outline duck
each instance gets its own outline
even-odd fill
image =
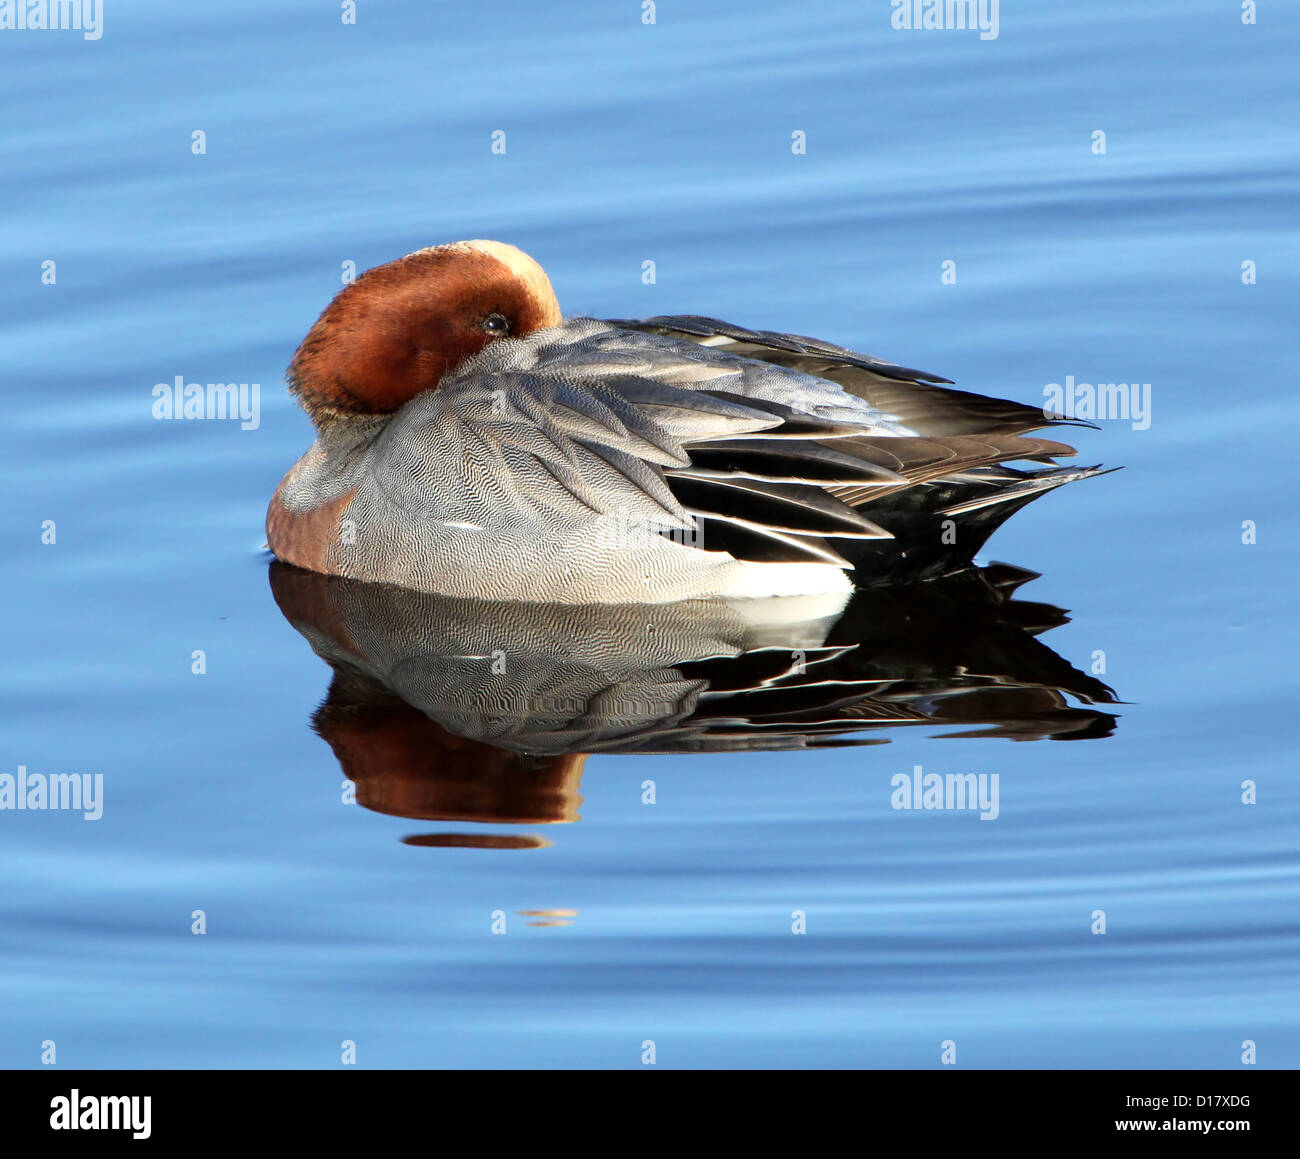
[[[967,569],[994,530],[1023,505],[1069,482],[1103,473],[1103,468],[1060,466],[1076,449],[1034,433],[1055,425],[1090,426],[1029,405],[958,390],[950,380],[805,336],[747,328],[700,315],[661,315],[642,320],[565,317],[542,265],[512,244],[480,239],[426,247],[364,272],[335,296],[309,330],[288,366],[287,386],[314,424],[315,441],[276,487],[266,515],[267,544],[277,559],[305,570],[456,598],[570,604],[664,604],[697,599],[749,600],[796,596],[846,599],[855,587],[921,582]]]

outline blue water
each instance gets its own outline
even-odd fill
[[[949,1039],[961,1067],[1237,1067],[1250,1039],[1261,1067],[1300,1066],[1300,791],[1295,774],[1294,395],[1288,348],[1300,286],[1300,105],[1292,58],[1300,11],[1262,4],[1258,27],[1242,26],[1237,5],[1199,0],[1002,7],[999,34],[893,31],[887,3],[661,5],[650,27],[636,5],[363,5],[352,28],[327,4],[108,5],[103,35],[0,31],[0,288],[6,465],[2,771],[102,773],[104,815],[0,811],[0,1066],[38,1067],[46,1039],[63,1067],[334,1067],[350,1039],[360,1066],[640,1066],[649,1039],[659,1066],[936,1066]],[[1116,420],[1076,433],[1082,460],[1127,467],[1043,498],[998,533],[987,554],[1044,573],[1023,594],[1073,611],[1044,641],[1084,671],[1104,652],[1105,679],[1125,702],[1112,737],[1071,743],[943,738],[941,728],[892,730],[889,744],[811,752],[590,757],[575,821],[551,825],[416,821],[348,803],[339,761],[308,725],[330,673],[275,607],[262,548],[265,500],[310,439],[310,424],[278,385],[295,345],[340,283],[343,262],[363,269],[421,246],[473,236],[513,241],[543,262],[567,313],[622,317],[686,311],[822,337],[1035,405],[1051,381],[1151,382],[1150,428]],[[913,768],[999,774],[1000,817],[892,810],[890,777]],[[154,421],[152,389],[175,378],[260,383],[260,423]],[[538,838],[517,849],[413,847],[408,835],[482,832]]]

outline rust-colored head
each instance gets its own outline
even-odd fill
[[[289,385],[317,424],[342,414],[380,414],[393,412],[420,392],[435,388],[445,374],[494,340],[560,324],[562,316],[548,277],[535,261],[516,247],[494,241],[474,240],[420,250],[368,271],[338,294],[320,316],[296,352],[288,371]]]

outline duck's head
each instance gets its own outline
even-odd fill
[[[420,392],[435,388],[446,374],[491,342],[560,324],[562,317],[550,280],[537,262],[516,247],[495,241],[473,240],[423,249],[369,270],[345,288],[327,306],[298,349],[288,369],[289,386],[317,425],[345,416],[392,413]]]

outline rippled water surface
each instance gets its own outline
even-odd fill
[[[107,5],[103,35],[0,31],[0,253],[6,465],[2,772],[103,774],[103,815],[0,810],[0,1064],[37,1067],[46,1039],[67,1066],[335,1066],[348,1039],[361,1066],[639,1066],[648,1039],[660,1065],[935,1067],[947,1039],[962,1066],[1237,1067],[1247,1039],[1264,1067],[1300,1065],[1295,656],[1294,386],[1285,349],[1298,291],[1296,13],[1276,4],[1243,27],[1237,5],[1197,0],[1002,7],[999,34],[892,31],[886,2],[771,7],[713,1],[660,7],[651,26],[636,5],[362,5],[355,28],[322,4]],[[987,554],[1043,574],[1019,595],[1072,610],[1042,641],[1119,694],[1111,737],[1017,742],[934,725],[881,731],[891,743],[790,752],[595,754],[537,799],[518,783],[453,784],[430,816],[399,816],[421,785],[347,787],[339,752],[310,728],[331,672],[276,606],[262,544],[265,500],[311,437],[280,383],[289,356],[352,262],[360,270],[429,243],[492,236],[520,244],[547,267],[566,312],[617,318],[687,311],[822,337],[1035,405],[1051,381],[1151,383],[1151,420],[1073,432],[1083,460],[1127,467],[1043,498],[997,534]],[[258,425],[153,420],[153,386],[176,378],[261,384]],[[999,816],[892,809],[890,779],[914,768],[999,775]]]

